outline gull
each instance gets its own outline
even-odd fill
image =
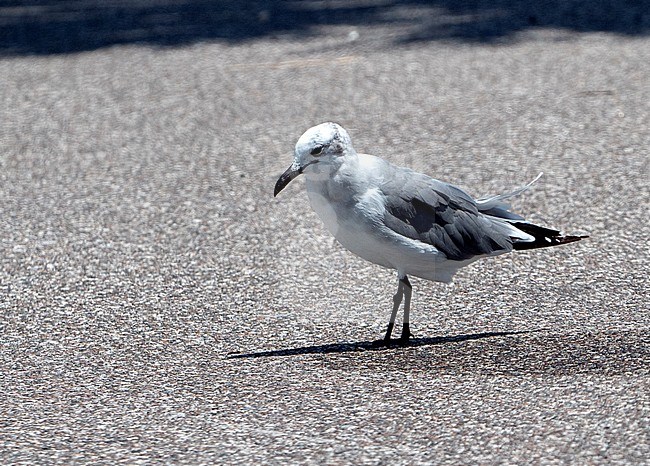
[[[475,199],[462,189],[410,169],[394,165],[376,156],[357,153],[346,130],[336,123],[326,122],[308,129],[299,139],[295,147],[293,163],[278,179],[273,193],[276,197],[296,176],[304,175],[306,188],[311,207],[340,244],[353,253],[370,262],[397,271],[398,285],[384,342],[389,345],[398,310],[404,300],[402,330],[399,343],[408,344],[410,336],[410,307],[412,291],[409,275],[437,282],[449,283],[458,270],[481,258],[495,256],[516,250],[526,250],[572,243],[587,236],[562,235],[559,231],[528,222],[519,214],[512,212],[506,200],[527,190],[542,174],[530,183],[512,192]]]

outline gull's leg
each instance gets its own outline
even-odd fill
[[[396,318],[397,312],[402,300],[404,293],[404,285],[401,279],[398,282],[398,288],[396,293],[393,298],[394,305],[389,322],[386,334],[384,338],[384,342],[389,342],[392,332]]]
[[[402,333],[400,339],[403,343],[408,342],[412,335],[410,331],[410,305],[412,293],[412,287],[406,275],[400,281],[403,285],[402,289],[404,296],[404,305],[403,324]]]

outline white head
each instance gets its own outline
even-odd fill
[[[275,197],[292,180],[300,174],[314,172],[324,165],[336,165],[341,163],[343,157],[349,154],[354,154],[354,150],[351,144],[351,140],[346,130],[336,123],[326,122],[308,129],[299,139],[295,147],[293,164],[280,176],[276,184],[274,192]]]

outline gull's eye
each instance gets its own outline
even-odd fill
[[[310,154],[314,156],[320,155],[322,153],[324,146],[320,145],[318,146],[317,146],[310,151]]]

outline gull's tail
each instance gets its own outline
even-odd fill
[[[524,217],[509,210],[511,207],[507,200],[524,192],[544,174],[540,172],[537,177],[526,185],[511,192],[494,196],[487,196],[477,200],[476,202],[480,212],[514,228],[509,228],[509,235],[515,250],[523,250],[554,246],[576,242],[589,236],[562,235],[560,231],[544,227],[527,222]]]

